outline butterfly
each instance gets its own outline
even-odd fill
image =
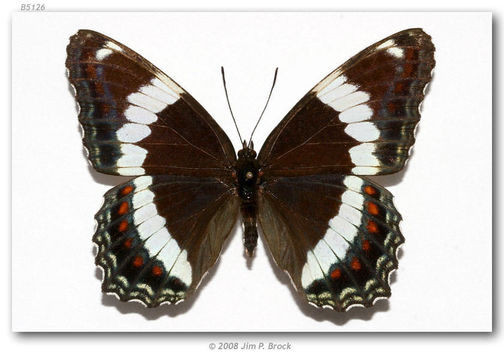
[[[151,308],[165,303],[179,303],[194,293],[205,274],[215,263],[239,215],[243,226],[243,241],[247,254],[252,255],[257,244],[259,224],[266,244],[278,267],[287,272],[298,293],[312,305],[344,311],[355,305],[370,307],[379,299],[391,296],[389,274],[398,267],[397,249],[405,241],[399,228],[401,216],[394,206],[391,193],[365,176],[392,174],[403,168],[415,139],[414,130],[420,119],[419,107],[434,67],[434,46],[429,35],[419,28],[398,32],[366,48],[324,78],[300,100],[271,133],[257,155],[250,140],[236,153],[229,138],[203,107],[177,83],[137,53],[113,39],[91,30],[81,30],[71,37],[67,50],[66,68],[79,108],[78,118],[83,130],[83,142],[93,168],[100,173],[134,178],[107,191],[103,205],[96,215],[97,227],[93,240],[97,247],[96,264],[103,269],[102,292],[114,294],[122,301],[136,300]]]

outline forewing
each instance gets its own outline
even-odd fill
[[[182,301],[196,289],[203,276],[216,261],[221,251],[224,242],[235,223],[238,212],[238,199],[229,186],[215,179],[184,176],[160,175],[158,176],[141,176],[107,191],[104,204],[96,216],[97,228],[93,240],[98,246],[96,264],[103,268],[104,276],[102,287],[104,292],[116,294],[122,301],[137,299],[149,307],[154,307],[166,302],[175,303]]]
[[[414,143],[414,129],[420,119],[419,106],[424,97],[424,88],[431,79],[431,74],[434,67],[434,47],[429,36],[419,28],[399,32],[363,50],[325,78],[300,100],[268,137],[258,157],[264,171],[273,176],[286,176],[331,173],[339,173],[367,175],[377,175],[393,173],[402,169],[408,157],[409,149]]]
[[[170,78],[141,56],[118,42],[99,33],[88,30],[81,30],[71,38],[67,50],[66,65],[70,82],[75,89],[75,94],[79,107],[79,120],[83,128],[83,142],[88,151],[89,160],[97,171],[109,174],[130,176],[148,174],[204,175],[217,176],[227,173],[235,158],[233,146],[223,131],[200,104]]]
[[[372,306],[377,299],[390,296],[389,273],[398,267],[397,249],[404,241],[398,226],[401,217],[392,203],[392,195],[382,187],[358,176],[350,175],[312,175],[310,176],[278,178],[265,184],[259,197],[259,222],[267,244],[278,266],[289,274],[296,289],[308,302],[321,307],[330,307],[338,311],[344,311],[353,305]]]

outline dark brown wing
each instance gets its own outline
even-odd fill
[[[141,176],[107,191],[104,204],[96,216],[98,225],[93,241],[99,246],[95,262],[103,268],[104,276],[102,287],[104,292],[116,294],[122,301],[137,299],[151,308],[166,302],[177,303],[187,298],[198,286],[203,276],[216,261],[222,249],[223,244],[230,232],[236,220],[238,212],[238,198],[230,187],[215,179],[185,176],[159,175],[157,176]]]
[[[409,29],[390,36],[362,51],[326,77],[299,101],[268,137],[258,157],[265,173],[271,176],[287,176],[332,173],[371,175],[389,174],[401,170],[408,157],[408,150],[414,142],[414,129],[420,118],[419,106],[424,97],[423,90],[431,78],[431,73],[434,67],[434,47],[429,36],[420,29]]]
[[[392,270],[397,268],[396,250],[404,240],[397,225],[401,219],[392,202],[392,195],[384,188],[360,177],[351,175],[313,175],[307,176],[279,178],[265,184],[259,199],[259,222],[267,244],[278,266],[289,274],[297,290],[308,302],[321,307],[330,307],[338,311],[344,311],[353,305],[372,306],[377,299],[390,296],[389,275]]]
[[[84,130],[83,142],[89,153],[89,159],[96,170],[107,174],[120,175],[165,174],[211,176],[220,176],[228,172],[235,159],[235,152],[230,141],[223,131],[199,103],[170,78],[145,59],[127,47],[112,39],[94,31],[81,30],[71,38],[68,47],[66,64],[70,81],[76,92],[76,98],[80,108],[79,120]]]

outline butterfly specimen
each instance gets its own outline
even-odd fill
[[[216,261],[239,215],[243,226],[244,248],[249,255],[253,254],[258,238],[257,225],[261,228],[266,245],[278,266],[288,273],[298,293],[313,305],[344,311],[353,305],[372,306],[377,299],[390,297],[389,273],[398,267],[397,249],[404,241],[398,226],[401,216],[393,205],[392,196],[387,190],[363,176],[393,174],[403,168],[415,139],[414,130],[420,119],[419,107],[434,66],[434,47],[429,36],[420,29],[408,29],[390,36],[363,50],[327,76],[303,97],[269,135],[257,155],[250,140],[236,153],[229,138],[202,106],[171,78],[138,54],[115,40],[94,31],[81,30],[69,40],[66,63],[69,79],[75,90],[84,145],[93,168],[102,173],[135,178],[107,191],[103,206],[96,215],[97,227],[93,240],[98,248],[96,264],[104,270],[103,292],[116,294],[121,301],[137,300],[150,307],[183,301],[196,290],[203,276]]]

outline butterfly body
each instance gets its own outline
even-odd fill
[[[420,29],[407,29],[392,35],[366,48],[328,75],[301,99],[270,134],[258,154],[247,144],[236,154],[229,138],[204,108],[173,80],[137,53],[105,35],[89,30],[81,30],[69,40],[66,65],[79,107],[79,121],[83,128],[83,142],[93,168],[103,173],[134,178],[107,191],[103,205],[95,217],[98,225],[93,240],[98,248],[96,262],[104,271],[103,291],[117,296],[123,301],[137,300],[149,307],[181,302],[194,292],[209,269],[215,264],[237,218],[241,213],[245,251],[251,256],[257,244],[259,225],[265,243],[277,265],[288,274],[300,295],[313,305],[344,311],[355,305],[370,306],[391,294],[389,276],[398,266],[397,250],[404,240],[399,227],[401,216],[394,206],[390,192],[366,176],[395,173],[403,168],[415,139],[414,130],[420,118],[419,107],[434,66],[434,47],[429,36]]]
[[[237,159],[232,176],[235,180],[236,189],[241,202],[240,209],[243,227],[243,239],[245,248],[248,255],[252,256],[257,243],[258,236],[257,229],[257,195],[262,179],[262,174],[259,163],[256,158],[257,156],[256,152],[244,142],[243,149],[239,150]]]

